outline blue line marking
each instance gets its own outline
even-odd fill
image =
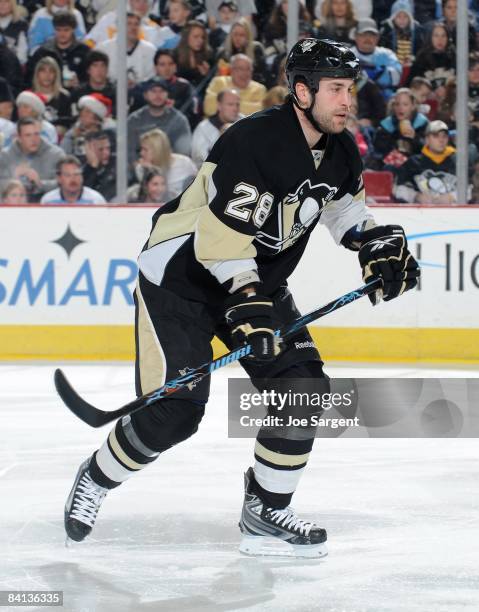
[[[416,234],[406,235],[406,238],[409,240],[420,238],[433,237],[433,236],[446,235],[460,234],[479,233],[479,229],[465,229],[463,230],[450,230],[430,232],[420,233]]]

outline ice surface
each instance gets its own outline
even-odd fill
[[[63,506],[78,466],[104,439],[109,429],[92,430],[69,413],[55,394],[52,381],[53,365],[0,365],[0,589],[64,590],[64,608],[67,612],[213,612],[239,610],[258,612],[360,612],[367,611],[458,612],[479,610],[479,447],[477,439],[394,440],[390,439],[318,439],[293,503],[300,515],[317,521],[328,529],[330,557],[322,561],[244,558],[237,552],[239,533],[237,523],[243,495],[243,471],[251,464],[253,440],[227,439],[226,376],[240,376],[240,370],[231,368],[214,374],[212,398],[200,429],[193,438],[171,450],[106,498],[92,538],[70,549],[64,548]],[[72,383],[88,400],[106,409],[114,409],[132,398],[133,370],[131,365],[68,365],[63,366]],[[407,366],[389,366],[379,369],[353,364],[328,368],[328,373],[340,376],[478,376],[478,370],[417,369]]]

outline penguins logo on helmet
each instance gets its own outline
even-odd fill
[[[305,53],[311,50],[316,45],[316,41],[312,39],[305,39],[300,43],[300,47],[303,52],[304,53]]]

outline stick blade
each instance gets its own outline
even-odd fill
[[[70,410],[74,414],[81,420],[92,427],[97,428],[102,426],[110,421],[110,414],[95,407],[82,399],[72,387],[61,369],[56,369],[54,375],[54,382],[57,392],[64,403]]]

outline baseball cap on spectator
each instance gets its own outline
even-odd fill
[[[393,4],[391,8],[391,19],[393,19],[398,13],[403,12],[408,15],[411,22],[413,21],[413,10],[411,4],[409,0],[396,0]]]
[[[443,131],[449,132],[449,129],[446,123],[440,120],[437,120],[430,122],[426,128],[425,135],[431,134],[435,134],[440,132]]]
[[[81,109],[85,108],[91,111],[101,119],[105,119],[111,113],[112,107],[112,101],[107,97],[102,94],[98,93],[94,93],[82,96],[79,100],[78,104],[78,108]]]
[[[17,106],[22,104],[23,105],[31,107],[39,116],[43,115],[46,109],[45,103],[47,99],[44,95],[29,90],[25,90],[20,93],[17,97],[15,102]]]
[[[351,34],[353,37],[357,34],[361,34],[369,32],[372,33],[379,34],[379,29],[378,31],[377,25],[374,19],[370,18],[365,18],[359,20],[356,27],[352,30]]]
[[[223,0],[218,7],[218,11],[222,8],[228,8],[232,11],[234,12],[238,12],[238,7],[237,3],[233,0]]]
[[[157,76],[150,79],[143,84],[143,93],[145,93],[151,89],[155,87],[160,87],[169,94],[171,90],[169,82],[165,79]]]

